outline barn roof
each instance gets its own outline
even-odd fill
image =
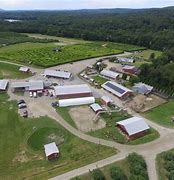
[[[7,80],[0,80],[0,90],[6,90],[7,86],[9,81]]]
[[[44,88],[44,84],[42,80],[30,80],[29,83],[29,91],[39,90],[43,90]]]
[[[99,104],[95,103],[89,106],[93,109],[94,113],[95,112],[103,110],[101,106]]]
[[[119,97],[121,97],[128,92],[133,92],[131,90],[115,82],[109,81],[108,81],[102,85],[103,88],[110,92]]]
[[[149,127],[143,118],[137,117],[133,117],[119,122],[116,123],[119,125],[125,126],[124,127],[127,132],[129,136],[136,134],[149,129]]]
[[[119,75],[120,74],[109,70],[103,70],[99,73],[102,75],[107,77],[114,78],[114,79],[118,77]]]
[[[114,101],[108,96],[102,96],[101,99],[107,103],[112,102]]]
[[[55,89],[55,94],[58,95],[62,95],[73,94],[88,93],[92,93],[92,92],[88,85],[84,84],[80,85],[71,85],[61,86],[57,86],[53,89]]]
[[[55,143],[55,142],[48,144],[44,145],[44,146],[46,157],[50,156],[50,155],[55,153],[59,153],[59,150]]]
[[[66,71],[54,70],[47,69],[46,71],[45,69],[44,75],[46,76],[50,76],[60,78],[64,78],[69,79],[71,77],[71,73]]]

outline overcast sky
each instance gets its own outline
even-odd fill
[[[159,7],[174,6],[174,0],[0,0],[0,8],[10,10],[20,10],[27,9],[25,10],[34,9],[61,9],[59,10],[66,9],[87,9],[106,8],[144,8]]]

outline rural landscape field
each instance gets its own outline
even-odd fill
[[[100,2],[96,0],[90,2],[85,0],[55,2],[51,1],[17,0],[9,1],[1,0],[0,5],[0,126],[0,180],[44,180],[48,179],[53,180],[174,180],[174,143],[173,139],[174,129],[174,43],[173,38],[174,28],[174,1],[158,2],[145,0],[141,2],[136,0],[113,2],[104,0]]]

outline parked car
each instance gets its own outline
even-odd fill
[[[19,109],[22,109],[27,107],[25,103],[20,104],[18,105]]]
[[[23,100],[20,100],[16,103],[19,104],[17,105],[22,104],[26,102],[22,99]]]
[[[33,97],[36,98],[37,98],[37,92],[33,92]]]
[[[28,111],[26,110],[24,111],[22,116],[26,118],[28,117]]]
[[[57,102],[52,102],[51,106],[52,104],[52,107],[58,107],[59,105],[60,104],[56,101]]]
[[[33,93],[31,92],[29,92],[30,97],[33,97]]]

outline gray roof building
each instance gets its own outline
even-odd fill
[[[139,82],[141,83],[136,83],[132,88],[133,91],[141,94],[146,95],[152,92],[153,88],[153,86],[150,86],[146,84]]]
[[[45,69],[44,75],[50,77],[61,78],[66,79],[70,79],[72,75],[72,73],[65,71],[55,70],[47,69],[46,71]]]
[[[0,89],[1,91],[5,91],[7,88],[9,81],[7,80],[0,80]]]

